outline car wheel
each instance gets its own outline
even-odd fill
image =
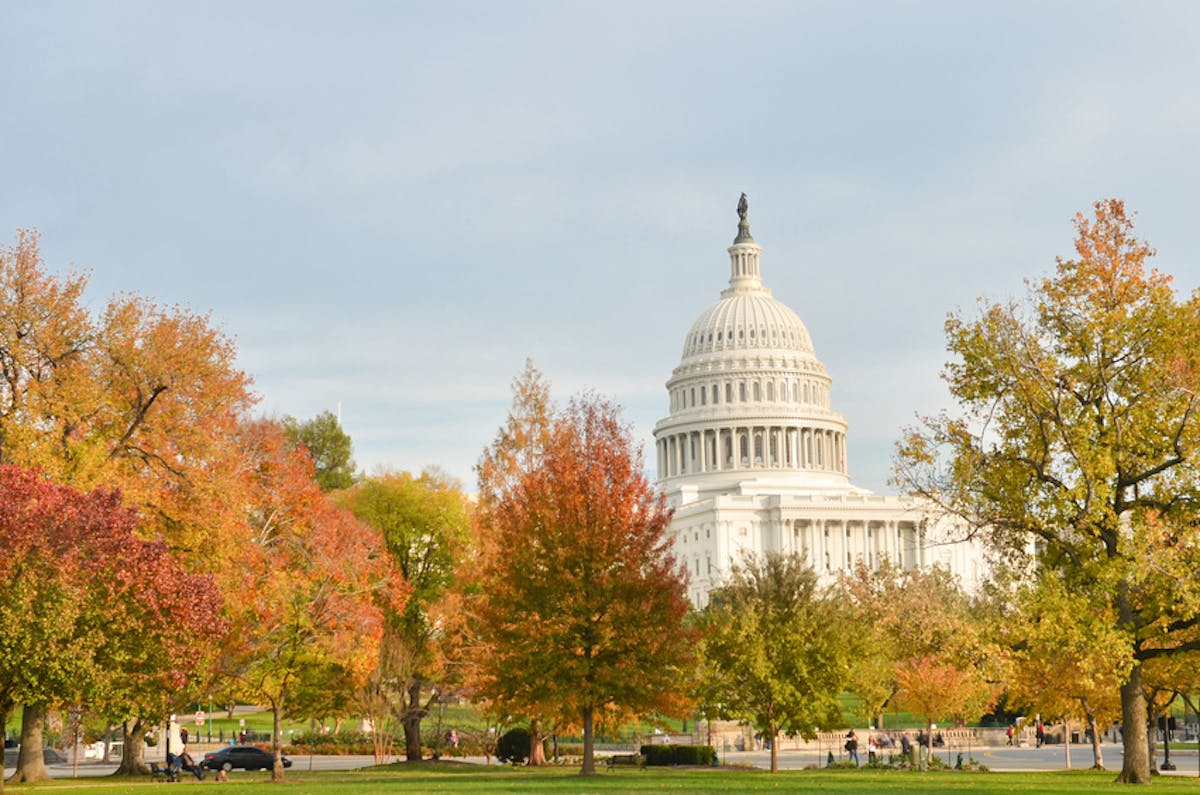
[[[229,772],[234,768],[230,762],[226,761],[221,766],[224,771]]]

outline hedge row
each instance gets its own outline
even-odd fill
[[[645,760],[645,765],[662,766],[682,765],[691,766],[711,766],[716,764],[717,755],[715,749],[711,746],[705,745],[699,746],[691,745],[660,744],[656,745],[641,745],[640,752]]]

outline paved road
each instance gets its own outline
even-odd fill
[[[993,770],[1002,771],[1040,771],[1065,769],[1066,759],[1063,745],[1041,747],[975,747],[969,750],[961,749],[965,760],[969,755]],[[817,763],[818,756],[815,750],[780,750],[777,763],[781,769],[800,769]],[[767,769],[770,763],[769,751],[726,752],[720,755],[722,762],[748,764]],[[1171,750],[1171,761],[1176,767],[1175,774],[1197,776],[1197,750],[1184,751]],[[1092,767],[1093,759],[1091,745],[1072,745],[1070,749],[1071,767],[1076,769]],[[1101,749],[1105,767],[1112,770],[1119,770],[1123,754],[1120,744],[1103,743]],[[934,748],[935,755],[947,763],[954,764],[958,751]],[[823,747],[820,758],[822,767],[829,749]],[[1161,766],[1163,758],[1161,747],[1157,758]],[[860,758],[865,762],[866,752],[860,752]]]

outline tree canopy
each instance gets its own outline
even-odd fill
[[[237,695],[270,705],[274,714],[273,744],[276,757],[273,779],[282,779],[283,769],[280,759],[280,719],[292,693],[306,682],[302,674],[318,669],[341,681],[361,684],[375,666],[385,609],[402,610],[408,588],[385,552],[380,532],[334,505],[314,481],[311,461],[305,452],[291,447],[275,423],[260,421],[245,424],[240,438],[249,465],[248,522],[254,534],[239,551],[241,561],[234,571],[241,582],[243,597],[231,610],[236,628],[226,644],[223,665]]]
[[[771,552],[761,559],[750,555],[732,568],[727,584],[713,592],[701,619],[703,634],[701,673],[701,700],[705,713],[713,717],[750,721],[771,744],[771,772],[777,771],[777,738],[781,733],[814,738],[817,728],[842,725],[838,698],[850,670],[852,628],[835,595],[819,589],[816,575],[799,556]]]
[[[0,622],[0,723],[16,702],[27,706],[27,717],[39,717],[50,704],[87,704],[110,718],[125,718],[145,711],[162,711],[174,693],[185,686],[195,665],[196,649],[191,621],[216,633],[222,630],[215,584],[209,576],[188,574],[162,541],[145,541],[136,534],[137,512],[123,505],[117,492],[101,488],[87,494],[52,482],[38,471],[0,464]],[[39,743],[22,743],[37,753],[21,755],[16,780],[35,780],[45,776]],[[22,726],[32,732],[24,740],[34,739],[41,723],[35,719]]]
[[[676,713],[685,707],[696,635],[686,627],[685,575],[673,557],[667,529],[671,514],[645,478],[628,431],[613,405],[591,396],[574,399],[566,411],[554,416],[540,452],[511,467],[482,519],[487,541],[482,544],[476,617],[483,648],[477,684],[481,693],[512,713],[547,716],[561,726],[582,726],[584,737],[583,775],[594,774],[594,733],[596,726],[637,715]]]
[[[439,613],[445,609],[443,598],[452,585],[467,548],[471,520],[468,501],[456,484],[432,469],[416,477],[408,473],[390,473],[367,478],[337,496],[337,502],[379,531],[396,567],[412,591],[402,610],[388,611],[379,669],[373,683],[378,695],[383,696],[400,717],[405,736],[407,759],[420,760],[422,753],[420,723],[432,704],[422,702],[427,689],[435,685],[428,698],[433,699],[441,692],[437,686],[451,674],[440,665],[445,658],[446,645],[454,641],[438,623]]]
[[[350,437],[343,429],[336,415],[327,410],[308,420],[300,421],[290,416],[284,418],[280,424],[291,444],[304,446],[313,460],[316,480],[324,492],[347,488],[354,484],[356,464],[352,459],[352,442]]]
[[[1025,302],[983,303],[977,316],[954,314],[945,322],[951,360],[944,375],[962,413],[936,415],[906,434],[899,447],[898,480],[909,489],[970,520],[1017,559],[1035,554],[1040,565],[1061,573],[1065,586],[1111,608],[1116,628],[1128,641],[1135,662],[1121,689],[1125,755],[1120,781],[1142,783],[1150,781],[1141,665],[1148,660],[1200,647],[1200,581],[1190,574],[1200,562],[1200,522],[1196,522],[1200,479],[1197,457],[1200,427],[1196,413],[1200,392],[1200,298],[1177,299],[1167,276],[1147,267],[1154,250],[1134,237],[1132,220],[1121,201],[1109,199],[1095,203],[1093,217],[1076,216],[1075,258],[1059,259],[1054,275],[1032,282]]]

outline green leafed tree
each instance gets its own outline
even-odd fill
[[[293,445],[304,445],[313,461],[316,479],[322,490],[327,492],[347,488],[354,485],[356,466],[352,458],[352,442],[350,437],[343,429],[336,415],[327,410],[308,420],[300,421],[288,415],[280,423],[285,435]]]
[[[1039,565],[1058,572],[1067,588],[1105,596],[1117,629],[1128,641],[1134,662],[1121,688],[1124,757],[1119,782],[1150,782],[1142,667],[1147,661],[1200,648],[1195,630],[1200,620],[1200,581],[1194,575],[1200,553],[1200,526],[1196,514],[1200,493],[1200,298],[1178,298],[1168,277],[1146,266],[1154,250],[1134,237],[1132,220],[1119,200],[1096,202],[1093,217],[1076,216],[1075,257],[1060,259],[1053,275],[1032,282],[1025,302],[982,303],[978,314],[956,313],[945,322],[950,357],[945,376],[960,411],[928,418],[900,442],[897,471],[901,484],[969,520],[1017,558],[1035,555]]]
[[[701,620],[703,634],[701,690],[705,713],[724,718],[749,721],[771,744],[771,772],[777,771],[777,740],[780,734],[814,737],[817,727],[831,727],[841,724],[840,707],[837,697],[845,685],[850,668],[852,631],[836,598],[818,588],[816,575],[799,556],[769,553],[763,558],[748,556],[733,568],[727,584],[712,593]]]
[[[379,531],[396,566],[412,590],[402,611],[392,611],[386,617],[380,668],[372,682],[398,714],[404,732],[406,757],[412,762],[422,759],[420,726],[450,673],[443,665],[448,638],[437,619],[445,595],[455,581],[455,573],[467,549],[471,518],[469,503],[456,482],[433,469],[415,477],[407,473],[392,473],[365,479],[337,497],[339,503]]]

